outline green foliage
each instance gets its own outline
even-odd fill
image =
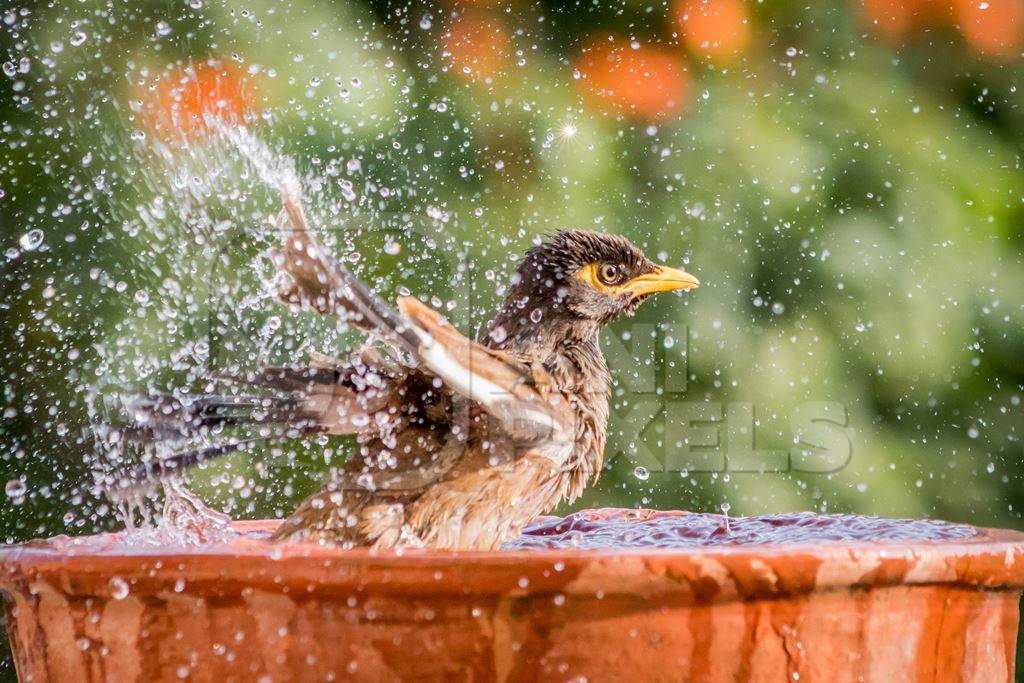
[[[516,7],[500,16],[514,52],[490,83],[462,78],[441,53],[449,11],[354,3],[225,3],[167,15],[166,2],[108,10],[105,2],[36,8],[0,33],[2,59],[30,58],[29,72],[3,79],[0,179],[4,249],[14,249],[28,230],[43,230],[44,246],[3,261],[0,342],[5,410],[0,480],[24,477],[30,491],[25,501],[0,500],[5,539],[107,529],[117,522],[108,507],[90,491],[89,392],[100,385],[132,390],[197,382],[203,354],[184,350],[205,332],[211,298],[221,302],[258,294],[260,271],[252,265],[269,241],[253,236],[272,210],[273,195],[221,153],[215,160],[234,170],[191,203],[167,182],[160,155],[144,151],[163,144],[135,112],[158,74],[212,57],[234,60],[253,74],[267,116],[254,125],[258,135],[287,151],[310,177],[328,180],[322,196],[308,186],[314,214],[336,236],[342,254],[363,253],[356,267],[389,297],[401,287],[454,302],[451,317],[470,327],[485,322],[513,265],[535,237],[569,225],[622,232],[674,264],[685,258],[704,284],[696,293],[649,303],[637,318],[615,324],[612,340],[637,330],[690,330],[671,349],[656,343],[645,358],[612,353],[620,418],[642,400],[753,406],[756,448],[789,449],[794,411],[808,402],[835,402],[847,409],[850,463],[835,473],[672,472],[671,414],[657,411],[649,422],[617,421],[609,448],[613,466],[587,495],[585,504],[712,509],[727,501],[738,515],[800,508],[948,518],[990,525],[1019,525],[1024,331],[1024,285],[1019,64],[972,57],[952,32],[941,28],[896,49],[874,37],[845,4],[758,3],[747,53],[731,66],[702,65],[674,44],[669,10],[661,5]],[[653,123],[589,110],[572,72],[576,52],[589,36],[612,32],[667,46],[688,61],[693,90],[685,114]],[[243,516],[279,515],[315,486],[328,467],[320,441],[239,455],[197,476],[199,490]],[[341,353],[355,342],[345,331],[257,299],[222,325],[257,341],[273,315],[286,319],[258,353],[240,344],[234,360],[300,360],[308,345]],[[663,381],[670,363],[685,364],[687,391],[628,388],[630,377],[650,366]],[[333,160],[368,201],[337,207]],[[655,454],[648,478],[636,476],[638,442]],[[164,195],[184,212],[140,219]],[[404,245],[400,257],[381,252],[392,236]],[[79,28],[90,36],[81,47],[68,42]],[[330,442],[337,459],[351,444]]]

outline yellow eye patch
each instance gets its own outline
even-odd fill
[[[602,264],[595,262],[586,265],[578,271],[577,276],[579,278],[599,291],[610,296],[620,296],[625,290],[626,283],[615,285],[608,285],[602,282],[598,276],[599,269]]]
[[[654,271],[639,276],[617,285],[608,285],[603,283],[598,276],[600,263],[591,263],[578,270],[577,277],[604,294],[611,296],[618,296],[628,293],[633,297],[667,291],[694,289],[699,285],[699,281],[693,276],[683,271],[665,266],[656,266]]]

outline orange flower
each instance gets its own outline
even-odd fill
[[[458,16],[448,25],[443,44],[443,55],[452,65],[456,73],[470,80],[484,80],[495,77],[506,64],[509,57],[509,37],[500,19],[489,12],[470,11]]]
[[[576,67],[584,94],[592,105],[610,112],[632,114],[648,119],[664,118],[681,113],[685,108],[692,85],[687,67],[671,51],[636,45],[617,39],[613,41],[595,40],[579,56]]]
[[[207,132],[210,126],[217,121],[228,122],[241,122],[253,111],[254,93],[248,77],[232,64],[224,64],[213,61],[170,70],[151,88],[142,95],[141,117],[150,129],[162,134],[181,133],[187,135]]]
[[[691,53],[717,61],[728,61],[744,51],[749,41],[750,35],[749,18],[743,0],[684,0],[677,5],[677,18],[686,46]]]
[[[1019,55],[1024,35],[1024,0],[955,0],[954,7],[959,28],[969,44],[978,52],[989,56],[1006,58]]]

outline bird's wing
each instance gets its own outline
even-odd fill
[[[375,295],[323,247],[309,229],[299,198],[284,191],[282,198],[290,229],[286,234],[276,260],[286,279],[280,293],[282,299],[326,314],[341,313],[350,322],[407,354],[410,366],[422,373],[439,378],[450,391],[479,405],[496,420],[505,438],[520,446],[534,446],[560,464],[570,454],[573,434],[573,412],[559,392],[551,390],[550,378],[539,368],[528,367],[465,337],[444,321],[438,313],[413,298],[406,297],[399,300],[399,311],[394,310]]]
[[[267,368],[246,374],[218,374],[213,379],[278,391],[280,396],[253,395],[180,397],[160,395],[136,399],[131,408],[135,421],[132,433],[147,441],[177,440],[207,434],[226,426],[258,427],[261,435],[251,439],[231,440],[150,460],[112,485],[124,489],[178,472],[253,443],[292,438],[310,433],[357,434],[366,439],[367,452],[387,451],[405,456],[383,469],[355,461],[335,485],[347,485],[349,478],[362,489],[405,491],[422,487],[442,477],[461,458],[460,441],[443,442],[437,429],[442,422],[459,437],[472,431],[481,409],[490,416],[485,437],[501,444],[499,461],[529,453],[548,457],[560,467],[573,451],[574,414],[545,371],[489,349],[462,336],[437,313],[411,297],[399,300],[400,312],[387,305],[330,254],[309,230],[299,198],[285,191],[282,218],[289,228],[274,258],[284,278],[278,295],[285,301],[328,314],[338,314],[399,352],[399,363],[392,362],[369,348],[357,357],[344,361],[317,354],[308,368]],[[420,402],[419,410],[394,411],[395,406],[411,399]],[[457,403],[474,407],[466,412],[452,408]]]
[[[323,246],[309,230],[300,198],[287,191],[282,191],[284,236],[274,255],[274,261],[283,276],[277,293],[283,301],[326,314],[341,314],[347,322],[381,339],[394,347],[410,353],[417,347],[418,340],[398,314],[378,297],[360,280],[346,268]]]
[[[538,366],[528,367],[500,352],[489,349],[465,337],[432,309],[412,297],[403,297],[398,300],[399,309],[419,339],[416,355],[422,368],[441,379],[450,390],[482,406],[500,425],[503,436],[520,446],[529,445],[550,450],[550,458],[559,459],[569,455],[564,447],[572,443],[574,414],[561,393],[555,390],[551,377]]]

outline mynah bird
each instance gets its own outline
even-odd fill
[[[576,498],[601,473],[609,412],[610,373],[598,343],[601,329],[620,316],[633,313],[644,300],[657,293],[696,288],[699,280],[682,270],[655,264],[623,236],[565,229],[529,251],[514,273],[507,296],[477,342],[462,335],[438,313],[411,296],[398,298],[396,310],[382,301],[323,247],[308,227],[299,196],[284,191],[281,220],[286,236],[274,256],[281,275],[280,297],[286,302],[327,315],[340,315],[376,342],[345,360],[315,354],[307,368],[272,368],[215,378],[250,387],[245,395],[149,396],[131,406],[138,424],[155,434],[224,436],[228,427],[259,426],[259,438],[237,439],[146,462],[133,476],[147,479],[172,474],[270,435],[289,439],[315,433],[356,436],[359,451],[333,472],[322,489],[309,497],[277,528],[275,539],[385,548],[406,545],[458,550],[493,549],[516,536],[530,520]]]

